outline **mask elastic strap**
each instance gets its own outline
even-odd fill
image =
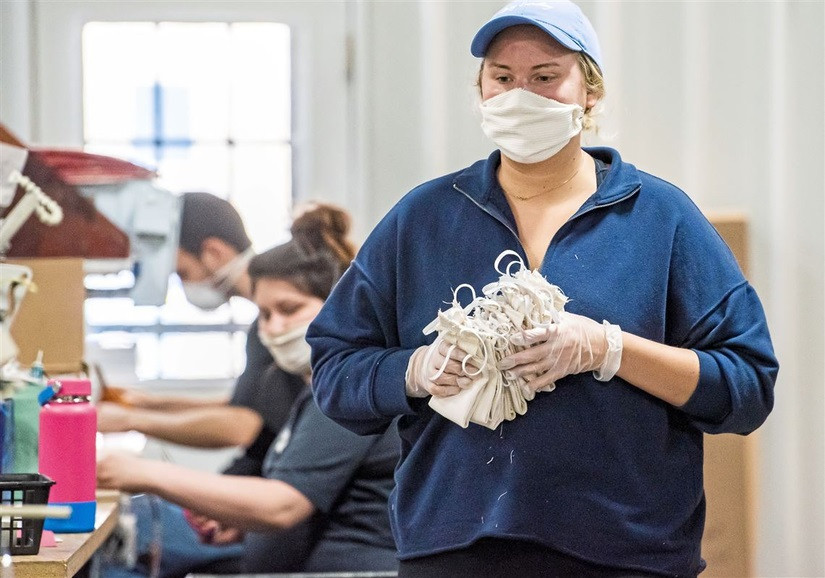
[[[458,285],[453,292],[453,306],[462,308],[466,314],[472,310],[477,299],[477,295],[475,290],[473,286],[467,283]],[[472,293],[472,298],[470,302],[466,307],[462,307],[458,298],[458,294],[461,289],[467,289]]]
[[[226,292],[232,288],[247,268],[249,262],[255,254],[254,247],[250,246],[216,271],[213,276],[214,281],[213,286],[218,289]]]
[[[525,268],[524,263],[520,255],[516,252],[512,250],[505,250],[497,257],[494,263],[494,267],[497,272],[501,275],[510,275],[509,268],[512,264],[516,263],[520,264],[520,268],[523,269]],[[499,267],[502,260],[508,256],[512,256],[516,259],[508,265],[507,267],[503,272]]]
[[[457,347],[454,345],[450,345],[443,361],[436,373],[428,378],[431,381],[437,379],[443,374],[450,359],[451,352]],[[425,360],[425,367],[428,367],[434,352],[440,348],[440,342],[444,340],[439,335],[436,339],[439,345],[428,350]]]
[[[483,362],[477,371],[473,372],[467,371],[466,363],[473,358],[469,354],[461,361],[462,370],[467,376],[474,377],[480,374],[486,366],[488,362],[488,357],[485,345],[485,341],[478,331],[472,328],[463,328],[459,330],[459,337],[463,334],[469,334],[477,339],[484,353]]]

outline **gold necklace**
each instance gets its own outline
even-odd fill
[[[577,174],[579,172],[579,168],[577,167],[573,174],[565,180],[558,184],[550,188],[530,196],[522,196],[507,192],[506,194],[513,197],[518,200],[523,201],[527,201],[550,192],[559,188],[570,182]]]

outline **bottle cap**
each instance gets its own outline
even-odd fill
[[[91,395],[91,383],[89,379],[67,378],[69,379],[55,379],[49,380],[48,385],[53,386],[59,386],[59,390],[57,387],[57,396],[87,396]]]

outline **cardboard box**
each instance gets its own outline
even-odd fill
[[[53,375],[79,372],[83,370],[85,329],[84,322],[84,307],[85,293],[83,263],[83,258],[29,258],[25,259],[10,259],[6,262],[24,265],[32,269],[36,291],[29,290],[22,302],[11,329],[11,335],[19,349],[18,360],[22,366],[30,366],[35,359],[39,350],[43,350],[43,360],[46,373]]]
[[[701,574],[702,578],[725,577],[745,578],[755,575],[757,482],[757,433],[746,436],[730,434],[704,435],[704,482],[707,505],[706,522],[701,554],[707,563],[707,570]],[[732,250],[744,274],[748,275],[748,230],[746,217],[739,213],[709,213],[708,218]]]
[[[720,234],[732,251],[745,275],[748,276],[748,262],[749,258],[748,243],[749,243],[747,218],[744,214],[737,212],[712,212],[707,214],[709,220]]]

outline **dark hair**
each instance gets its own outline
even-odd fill
[[[301,291],[324,300],[328,297],[334,285],[355,256],[355,247],[348,237],[351,221],[349,214],[344,210],[329,204],[312,203],[299,213],[291,227],[292,239],[288,242],[258,254],[249,261],[248,270],[254,289],[257,279],[264,278],[282,279],[292,284]]]
[[[196,256],[200,256],[203,243],[207,238],[214,237],[222,240],[241,253],[251,247],[251,242],[247,234],[241,217],[235,208],[227,201],[210,193],[202,192],[186,192],[182,196],[181,228],[179,238],[179,247],[184,250]]]

